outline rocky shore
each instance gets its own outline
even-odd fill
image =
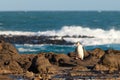
[[[120,51],[118,50],[111,50],[113,49],[107,50],[105,51],[99,48],[89,51],[85,51],[85,56],[84,60],[77,59],[77,60],[75,59],[76,55],[75,52],[71,52],[66,55],[67,54],[49,52],[49,53],[28,54],[19,54],[16,48],[11,44],[7,42],[5,42],[1,40],[0,43],[0,80],[80,80],[78,79],[85,80],[89,79],[100,80],[120,80]]]
[[[28,36],[20,35],[22,36],[18,35],[20,36],[14,35],[0,35],[0,40],[5,40],[3,41],[9,42],[15,44],[51,44],[66,45],[70,45],[75,43],[65,41],[64,38],[95,38],[92,36],[84,36],[86,35],[80,36],[82,35],[76,36],[67,36],[69,35],[63,36],[43,36],[45,35],[41,36]]]

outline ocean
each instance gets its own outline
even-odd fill
[[[100,48],[105,50],[109,49],[113,49],[120,50],[120,26],[120,12],[118,11],[9,11],[1,12],[0,13],[0,35],[10,35],[14,36],[14,35],[18,36],[22,35],[27,36],[60,36],[56,39],[61,39],[62,36],[72,36],[68,38],[64,38],[65,41],[70,42],[77,43],[75,42],[80,41],[86,50],[92,50],[96,48]],[[71,45],[47,44],[18,44],[14,43],[15,46],[21,54],[32,53],[47,52],[64,53],[66,54],[70,52],[73,52],[75,48],[75,45]],[[78,37],[79,36],[91,36],[94,38],[84,37],[86,38]]]

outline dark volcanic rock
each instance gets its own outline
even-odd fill
[[[73,44],[73,43],[65,41],[64,39],[50,39],[56,37],[54,36],[3,36],[5,35],[2,36],[1,34],[0,39],[1,40],[5,40],[3,41],[9,42],[15,44],[55,44],[64,45],[62,44],[67,45]]]
[[[68,35],[64,36],[43,36],[45,35],[37,36],[33,35],[35,36],[30,36],[18,35],[20,36],[14,35],[0,35],[0,40],[5,40],[3,41],[9,42],[15,44],[53,44],[66,45],[70,45],[75,43],[65,41],[64,38],[95,38],[92,36],[84,36],[86,35],[82,36],[81,35],[79,36],[66,36]],[[57,39],[60,38],[62,39]]]

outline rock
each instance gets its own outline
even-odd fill
[[[54,54],[51,59],[51,61],[59,66],[74,66],[75,64],[75,63],[70,57],[65,54]]]
[[[9,70],[3,69],[5,68],[0,68],[0,74],[11,74],[13,73]]]
[[[28,70],[30,67],[32,63],[32,61],[35,56],[34,54],[21,54],[19,59],[17,61],[21,67],[25,72],[28,71]]]
[[[11,78],[7,75],[0,75],[0,80],[14,80]]]
[[[100,58],[105,54],[104,50],[100,49],[101,48],[97,48],[93,50],[91,54],[96,57],[99,58]]]
[[[31,80],[34,76],[34,73],[32,72],[27,71],[25,74],[25,75],[27,78],[31,78]]]
[[[111,53],[115,54],[119,54],[120,56],[120,50],[116,50],[111,49],[107,50],[106,49],[106,54],[111,54]]]
[[[78,55],[74,52],[70,52],[69,54],[68,52],[68,56],[72,58],[74,58]]]
[[[119,54],[115,54],[111,53],[109,54],[105,54],[105,56],[104,56],[102,64],[108,66],[110,68],[108,69],[114,68],[118,70],[120,70],[120,58],[119,60],[120,56]]]
[[[48,73],[49,71],[49,67],[52,66],[49,61],[48,58],[47,60],[43,54],[38,54],[37,57],[36,64],[37,68],[40,73]]]
[[[53,55],[56,55],[52,52],[48,53],[46,53],[45,56],[50,62],[51,63],[52,63],[52,59]]]
[[[51,64],[47,58],[45,58],[45,54],[43,53],[38,54],[35,58],[34,58],[32,62],[33,62],[29,70],[34,72],[37,73],[45,74],[46,73],[54,73],[55,70],[56,72],[56,68]]]
[[[0,67],[1,71],[3,71],[3,73],[9,74],[8,73],[14,74],[14,73],[18,74],[19,73],[23,73],[23,70],[22,69],[16,61],[9,61],[9,64],[5,65],[7,64],[0,64],[1,66]],[[1,72],[1,73],[2,73],[2,72]]]
[[[77,66],[72,68],[73,71],[90,71],[86,68],[88,67],[82,66],[78,66],[80,65]]]
[[[93,70],[100,71],[108,71],[110,69],[108,67],[101,64],[96,64]]]
[[[16,61],[20,56],[19,55],[16,49],[12,44],[2,41],[0,41],[0,47],[1,45],[0,54],[0,69],[6,73],[8,72],[9,73],[21,73],[24,71],[22,69]]]
[[[41,78],[37,77],[36,77],[32,80],[41,80]]]
[[[17,50],[12,44],[2,41],[0,41],[1,43],[0,44],[1,48],[0,51],[0,55],[3,55],[1,54],[8,56],[6,55],[10,56],[7,58],[10,58],[14,60],[17,60],[19,58],[19,54]]]
[[[67,45],[73,44],[73,43],[65,41],[61,36],[61,39],[55,39],[56,36],[26,36],[20,35],[22,36],[18,35],[20,36],[14,36],[16,35],[12,36],[6,35],[7,36],[1,35],[0,36],[0,40],[4,40],[4,41],[16,44],[55,44],[64,45],[62,44]],[[58,38],[60,37],[59,35]]]

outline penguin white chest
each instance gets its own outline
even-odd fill
[[[82,59],[83,61],[84,54],[82,45],[78,45],[80,46],[77,46],[77,49],[78,57]]]

